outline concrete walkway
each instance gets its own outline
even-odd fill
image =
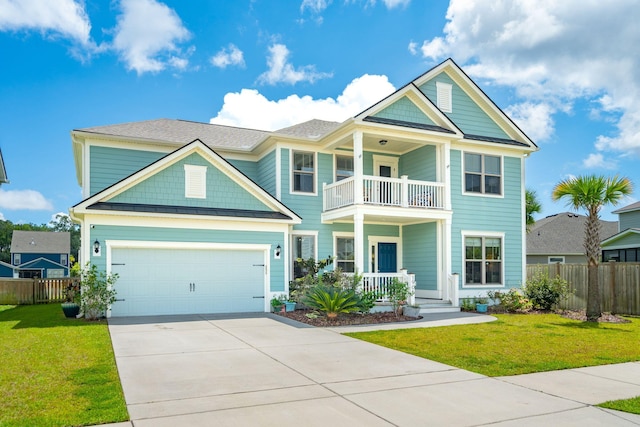
[[[590,405],[609,400],[640,396],[640,362],[509,377],[491,378],[347,337],[339,333],[353,328],[319,329],[284,323],[275,315],[227,317],[203,316],[110,319],[109,326],[118,367],[131,421],[116,426],[271,426],[409,426],[421,425],[444,426],[536,426],[540,425],[593,426],[640,426],[640,416],[605,410]],[[488,321],[490,316],[438,314],[421,322],[410,322],[413,327]],[[393,327],[409,327],[406,323]]]

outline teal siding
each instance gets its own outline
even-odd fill
[[[89,187],[90,195],[95,194],[136,172],[161,158],[167,154],[163,153],[96,146],[90,146],[90,178]]]
[[[273,196],[276,197],[276,153],[275,150],[262,158],[257,164],[257,179],[256,181],[259,185]]]
[[[428,223],[405,226],[403,228],[403,266],[411,273],[415,274],[416,282],[416,288],[422,290],[437,290],[437,223]]]
[[[640,228],[640,211],[633,211],[619,214],[619,231],[623,231],[630,228]]]
[[[604,244],[601,249],[605,249],[628,247],[640,247],[640,234],[633,233],[617,239],[605,246]]]
[[[406,97],[402,97],[402,98],[375,114],[374,117],[405,121],[407,122],[431,125],[435,125],[435,123],[418,107],[409,99]]]
[[[258,183],[258,174],[257,169],[258,171],[258,166],[256,162],[241,160],[227,159],[228,162],[245,175],[253,181]]]
[[[436,146],[425,146],[410,152],[400,157],[399,164],[400,176],[407,175],[410,180],[436,181]]]
[[[206,207],[217,207],[231,209],[266,210],[270,209],[230,178],[198,154],[194,153],[157,173],[131,188],[111,199],[111,202],[153,204],[175,206]],[[185,198],[185,175],[184,164],[203,166],[207,167],[206,199]]]
[[[521,174],[521,165],[522,159],[511,157],[503,157],[503,165],[504,197],[488,197],[462,194],[462,152],[457,150],[451,150],[451,190],[453,211],[452,232],[452,272],[460,274],[461,283],[464,281],[464,268],[462,256],[463,246],[461,231],[468,230],[490,232],[505,232],[504,250],[505,276],[503,281],[506,287],[520,286],[522,281],[522,256],[524,248],[522,239],[523,223],[521,184],[523,178]]]
[[[90,241],[98,240],[103,243],[107,240],[158,241],[183,242],[204,242],[254,244],[270,244],[273,250],[277,244],[284,246],[284,234],[277,232],[235,231],[192,229],[110,226],[100,225],[91,230]],[[284,275],[284,257],[278,260],[271,256],[270,263],[270,292],[284,292],[285,288]],[[102,257],[91,257],[90,262],[96,265],[101,271],[106,269],[106,257],[103,249]],[[181,268],[177,264],[176,268]]]
[[[433,103],[437,105],[436,89],[436,81],[447,83],[452,85],[452,113],[444,113],[450,119],[466,134],[470,134],[501,138],[510,138],[477,104],[445,73],[441,73],[422,85],[420,89]]]

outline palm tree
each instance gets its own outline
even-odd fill
[[[634,187],[628,178],[615,176],[607,178],[602,176],[589,175],[569,178],[562,181],[555,186],[552,193],[552,199],[557,201],[562,198],[566,199],[568,205],[577,210],[582,208],[587,211],[587,220],[585,224],[585,231],[584,246],[586,253],[588,265],[587,307],[586,311],[587,321],[597,321],[601,314],[600,298],[598,276],[598,260],[600,248],[600,221],[599,214],[602,207],[608,204],[617,205],[623,197],[632,193]]]
[[[527,189],[525,193],[525,199],[526,221],[526,228],[528,233],[531,225],[535,224],[535,220],[533,214],[541,212],[542,208],[541,204],[537,198],[537,193],[533,190]]]

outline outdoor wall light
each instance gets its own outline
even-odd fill
[[[95,255],[100,253],[100,242],[96,239],[93,245]]]
[[[385,139],[381,139],[380,141],[379,139],[379,144],[382,146],[386,145],[388,141]]]
[[[278,257],[280,256],[281,252],[281,246],[278,244],[275,251],[275,256]]]

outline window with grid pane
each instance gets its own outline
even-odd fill
[[[306,276],[310,272],[304,265],[303,260],[307,260],[315,257],[315,236],[311,235],[294,235],[292,238],[292,247],[293,265],[294,269],[293,274],[294,279]]]
[[[502,239],[497,237],[474,236],[465,238],[465,284],[470,285],[502,285]]]
[[[293,152],[293,191],[298,192],[313,193],[314,191],[315,172],[314,163],[314,154],[306,152]]]
[[[336,182],[350,177],[354,175],[354,170],[353,157],[349,156],[336,156]]]
[[[336,256],[335,265],[340,268],[345,272],[355,272],[355,266],[354,241],[352,237],[336,237]]]
[[[472,153],[464,153],[464,159],[465,181],[465,192],[501,195],[501,190],[502,175],[501,166],[501,158],[497,156],[484,155]]]

